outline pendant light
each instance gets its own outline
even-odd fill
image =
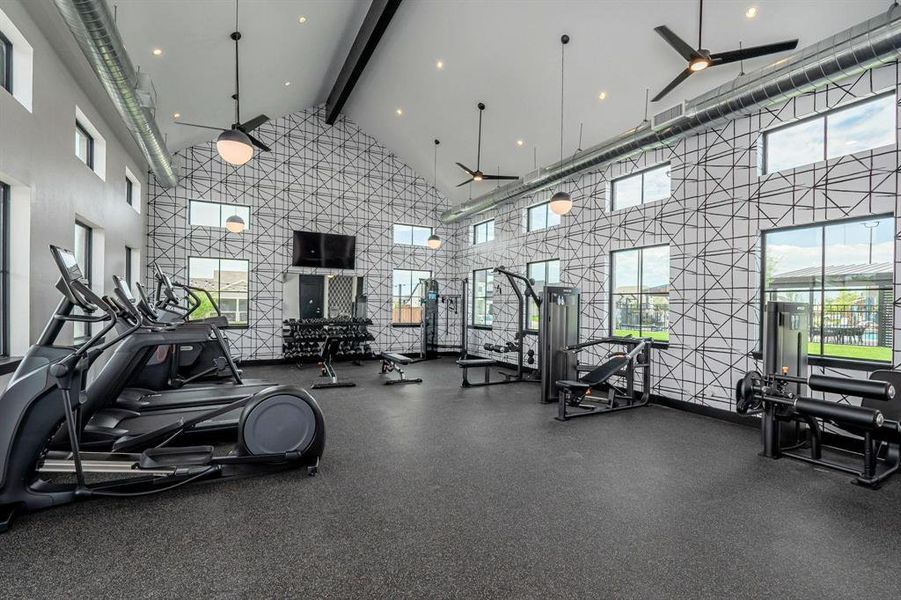
[[[563,135],[564,115],[564,89],[565,45],[570,41],[570,37],[565,34],[561,37],[561,106],[560,129],[560,161],[562,164],[564,141]],[[552,197],[549,204],[550,210],[558,215],[566,215],[571,211],[573,204],[570,194],[562,190],[556,192]]]
[[[247,134],[233,126],[233,128],[222,132],[219,136],[216,143],[217,150],[220,156],[225,162],[237,166],[241,166],[245,164],[253,157],[254,151],[252,143]],[[240,118],[239,56],[239,42],[241,35],[238,29],[238,0],[235,0],[235,31],[229,36],[235,42],[235,93],[232,97],[235,102],[235,123],[241,123]]]
[[[434,147],[433,184],[433,188],[437,191],[437,152],[440,141],[436,138],[434,141]],[[435,250],[439,249],[442,243],[441,239],[434,231],[431,236],[427,239],[427,246],[431,249]]]
[[[225,226],[228,231],[234,233],[242,233],[245,229],[246,225],[242,217],[236,214],[228,217],[225,222]]]

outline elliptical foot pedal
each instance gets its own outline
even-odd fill
[[[312,389],[324,389],[331,388],[352,387],[356,387],[356,383],[350,382],[329,382],[325,383],[316,383],[311,386]]]
[[[14,520],[19,513],[22,507],[21,503],[16,503],[12,504],[8,504],[0,506],[0,533],[4,533],[9,530]]]
[[[212,460],[214,450],[212,446],[192,446],[194,447],[153,448],[145,449],[138,462],[139,469],[153,469],[169,467],[192,466],[198,466],[209,464]]]

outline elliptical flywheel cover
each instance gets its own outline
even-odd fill
[[[290,393],[286,390],[264,390],[258,394],[259,398],[252,400],[245,408],[241,416],[239,428],[239,445],[250,455],[279,454],[290,452],[304,453],[318,436],[322,437],[321,418],[317,418],[318,407],[314,410],[304,392],[298,393]]]

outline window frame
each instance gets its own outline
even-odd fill
[[[395,295],[394,274],[395,271],[403,271],[411,274],[410,278],[411,292],[416,289],[412,279],[412,273],[429,273],[429,279],[433,278],[434,274],[432,270],[403,268],[392,267],[391,278],[391,285],[389,309],[391,313],[390,326],[399,328],[408,327],[421,327],[421,319],[418,321],[394,321],[393,312],[394,311],[395,299],[403,297]],[[411,303],[411,308],[413,308]]]
[[[652,294],[643,292],[643,269],[644,263],[643,258],[644,250],[667,247],[670,251],[670,271],[672,266],[671,244],[665,243],[629,248],[623,248],[611,251],[609,264],[610,271],[608,279],[608,331],[611,336],[615,336],[614,317],[614,297],[628,294],[616,294],[614,284],[615,261],[614,256],[619,253],[633,252],[638,251],[638,261],[637,290],[635,294],[639,299],[639,338],[643,333],[643,323],[641,317],[643,311],[642,296],[664,296],[660,293]],[[655,344],[661,344],[668,348],[669,338],[671,333],[669,319],[667,319],[668,323],[666,340],[653,340]],[[666,295],[669,300],[672,292],[672,280],[668,278],[668,291]],[[668,303],[668,313],[672,313]]]
[[[132,266],[133,258],[133,249],[129,246],[125,245],[125,271],[124,275],[127,284],[131,289],[133,285],[133,264]]]
[[[859,106],[872,102],[876,102],[884,97],[894,97],[897,105],[897,92],[893,88],[862,98],[858,98],[820,112],[816,112],[801,118],[766,129],[762,133],[761,175],[769,175],[791,170],[861,152],[872,150],[874,148],[863,149],[829,158],[829,129],[828,124],[829,116]],[[823,137],[823,155],[812,162],[800,164],[777,171],[770,171],[768,163],[770,135],[799,125],[817,120],[823,119],[822,133]],[[895,129],[897,133],[898,121],[896,115]],[[896,143],[898,138],[896,133]]]
[[[10,357],[10,341],[9,330],[10,312],[9,308],[10,304],[10,219],[11,190],[9,185],[0,180],[0,357]]]
[[[79,133],[87,139],[86,155],[85,160],[82,161],[89,169],[94,170],[94,147],[95,141],[93,136],[88,131],[85,126],[76,119],[76,133]],[[80,161],[81,159],[76,150],[76,156]]]
[[[126,201],[129,206],[134,206],[133,197],[135,184],[127,174],[125,177],[126,183]]]
[[[251,302],[250,287],[251,263],[249,259],[223,256],[203,256],[193,255],[188,257],[187,266],[187,276],[188,284],[191,285],[191,263],[192,259],[205,260],[214,260],[219,261],[220,265],[219,271],[221,274],[221,262],[226,261],[243,262],[247,264],[247,289],[245,293],[245,297],[247,306],[247,323],[236,323],[229,321],[228,329],[247,329],[251,326],[250,311]],[[221,287],[221,282],[218,282],[216,288],[207,290],[214,298],[218,306],[220,299],[218,296],[222,292]]]
[[[825,272],[826,265],[825,256],[827,246],[825,242],[825,228],[830,226],[843,225],[882,219],[889,219],[894,224],[894,216],[891,212],[857,217],[767,229],[760,232],[760,263],[759,294],[760,298],[757,349],[753,354],[755,358],[761,359],[763,354],[764,318],[766,311],[767,294],[766,281],[767,272],[766,265],[766,239],[768,234],[797,230],[818,228],[822,231],[821,266],[819,292],[825,300],[825,287],[826,283]],[[863,366],[871,366],[875,368],[883,368],[893,364],[892,359],[888,361],[879,361],[856,359],[820,354],[816,355],[808,355],[808,365],[836,368],[859,368]],[[825,343],[823,339],[823,323],[822,312],[825,307],[825,301],[822,301],[820,319],[821,324],[820,339],[821,353]],[[889,288],[893,294],[894,281]],[[872,288],[878,290],[884,288]]]
[[[539,331],[539,329],[530,327],[531,319],[531,312],[533,304],[533,300],[526,294],[525,301],[525,320],[524,331],[532,333]],[[538,260],[526,263],[526,277],[529,278],[532,265],[545,264],[545,276],[547,276],[547,264],[553,262],[558,262],[558,272],[562,274],[562,261],[558,258],[552,258],[548,259]],[[545,280],[543,285],[558,285],[562,281],[550,282]],[[540,321],[540,307],[537,307],[539,314]]]
[[[472,229],[472,246],[489,243],[495,240],[495,226],[494,228],[495,219],[491,218],[478,223],[473,224]],[[484,226],[485,230],[485,240],[481,242],[478,241],[478,232],[479,228]],[[491,231],[491,238],[488,240],[488,223],[492,224]]]
[[[559,215],[550,210],[550,200],[546,200],[529,206],[526,209],[526,233],[545,230],[560,226],[562,222]],[[545,227],[535,228],[532,227],[532,210],[543,206],[545,210]],[[557,218],[558,222],[553,225],[547,225],[548,217],[551,213]]]
[[[226,219],[232,215],[223,216],[223,207],[236,208],[244,208],[247,212],[247,219],[244,230],[245,232],[251,228],[251,219],[252,213],[250,205],[231,203],[223,203],[197,199],[188,199],[188,227],[202,227],[222,229],[226,229],[225,223]],[[197,224],[193,222],[194,205],[197,203],[217,206],[219,210],[219,217],[220,225]],[[236,215],[236,212],[231,213]]]
[[[11,94],[13,94],[13,46],[11,41],[0,30],[0,47],[4,47],[4,57],[5,77],[0,80],[0,88],[4,89]]]
[[[493,268],[486,268],[484,269],[474,269],[472,273],[472,319],[470,323],[471,327],[475,329],[480,329],[489,330],[493,329],[493,310],[492,313],[492,324],[480,323],[476,322],[476,304],[477,299],[483,299],[486,303],[486,312],[481,316],[486,320],[489,313],[487,310],[487,301],[493,298],[494,291],[493,272]],[[486,274],[486,293],[483,297],[476,294],[476,280],[477,274],[483,272]],[[492,284],[489,286],[487,282],[487,276],[492,273]]]
[[[665,167],[671,168],[671,161],[665,161],[627,174],[616,177],[610,180],[610,212],[632,208],[659,201],[661,200],[655,200],[648,202],[645,199],[645,177],[646,173]],[[640,200],[638,204],[627,207],[620,208],[616,206],[616,183],[630,178],[640,177]],[[669,177],[670,185],[670,196],[672,193],[672,180],[671,173]]]
[[[425,244],[417,244],[412,241],[415,239],[415,229],[420,229],[427,230],[428,234],[427,238],[434,235],[434,228],[429,226],[416,225],[405,223],[392,223],[392,244],[397,245],[419,247],[428,247],[427,243]],[[396,242],[396,227],[411,227],[410,238],[410,242]]]
[[[73,233],[80,227],[85,231],[85,236],[86,244],[84,249],[85,257],[84,265],[79,265],[81,269],[83,277],[87,282],[89,286],[93,287],[93,243],[94,228],[76,218]],[[92,322],[75,322],[73,325],[73,340],[75,344],[83,343],[91,338],[92,334]],[[75,329],[80,326],[85,329],[82,335],[75,335]]]

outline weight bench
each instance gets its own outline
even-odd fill
[[[615,411],[645,405],[646,401],[636,404],[632,392],[632,382],[634,378],[634,369],[633,358],[626,354],[619,354],[611,357],[605,362],[577,380],[559,380],[555,382],[556,388],[560,390],[557,420],[564,421],[571,418]],[[583,402],[593,389],[607,383],[614,375],[622,375],[626,377],[628,393],[624,394],[611,385],[606,401],[592,399],[587,402]],[[568,408],[578,408],[584,412],[569,413]],[[622,405],[617,402],[623,400]]]
[[[476,386],[489,385],[494,382],[490,382],[490,368],[498,363],[492,359],[479,358],[459,359],[456,362],[459,367],[463,369],[463,378],[462,387],[472,387]],[[484,382],[480,382],[474,383],[469,380],[468,375],[468,370],[472,368],[484,368]]]
[[[419,378],[407,379],[403,370],[400,365],[409,365],[413,360],[401,354],[389,352],[381,352],[381,374],[395,371],[399,374],[399,379],[390,379],[385,381],[385,385],[416,383],[421,383],[423,379]]]

